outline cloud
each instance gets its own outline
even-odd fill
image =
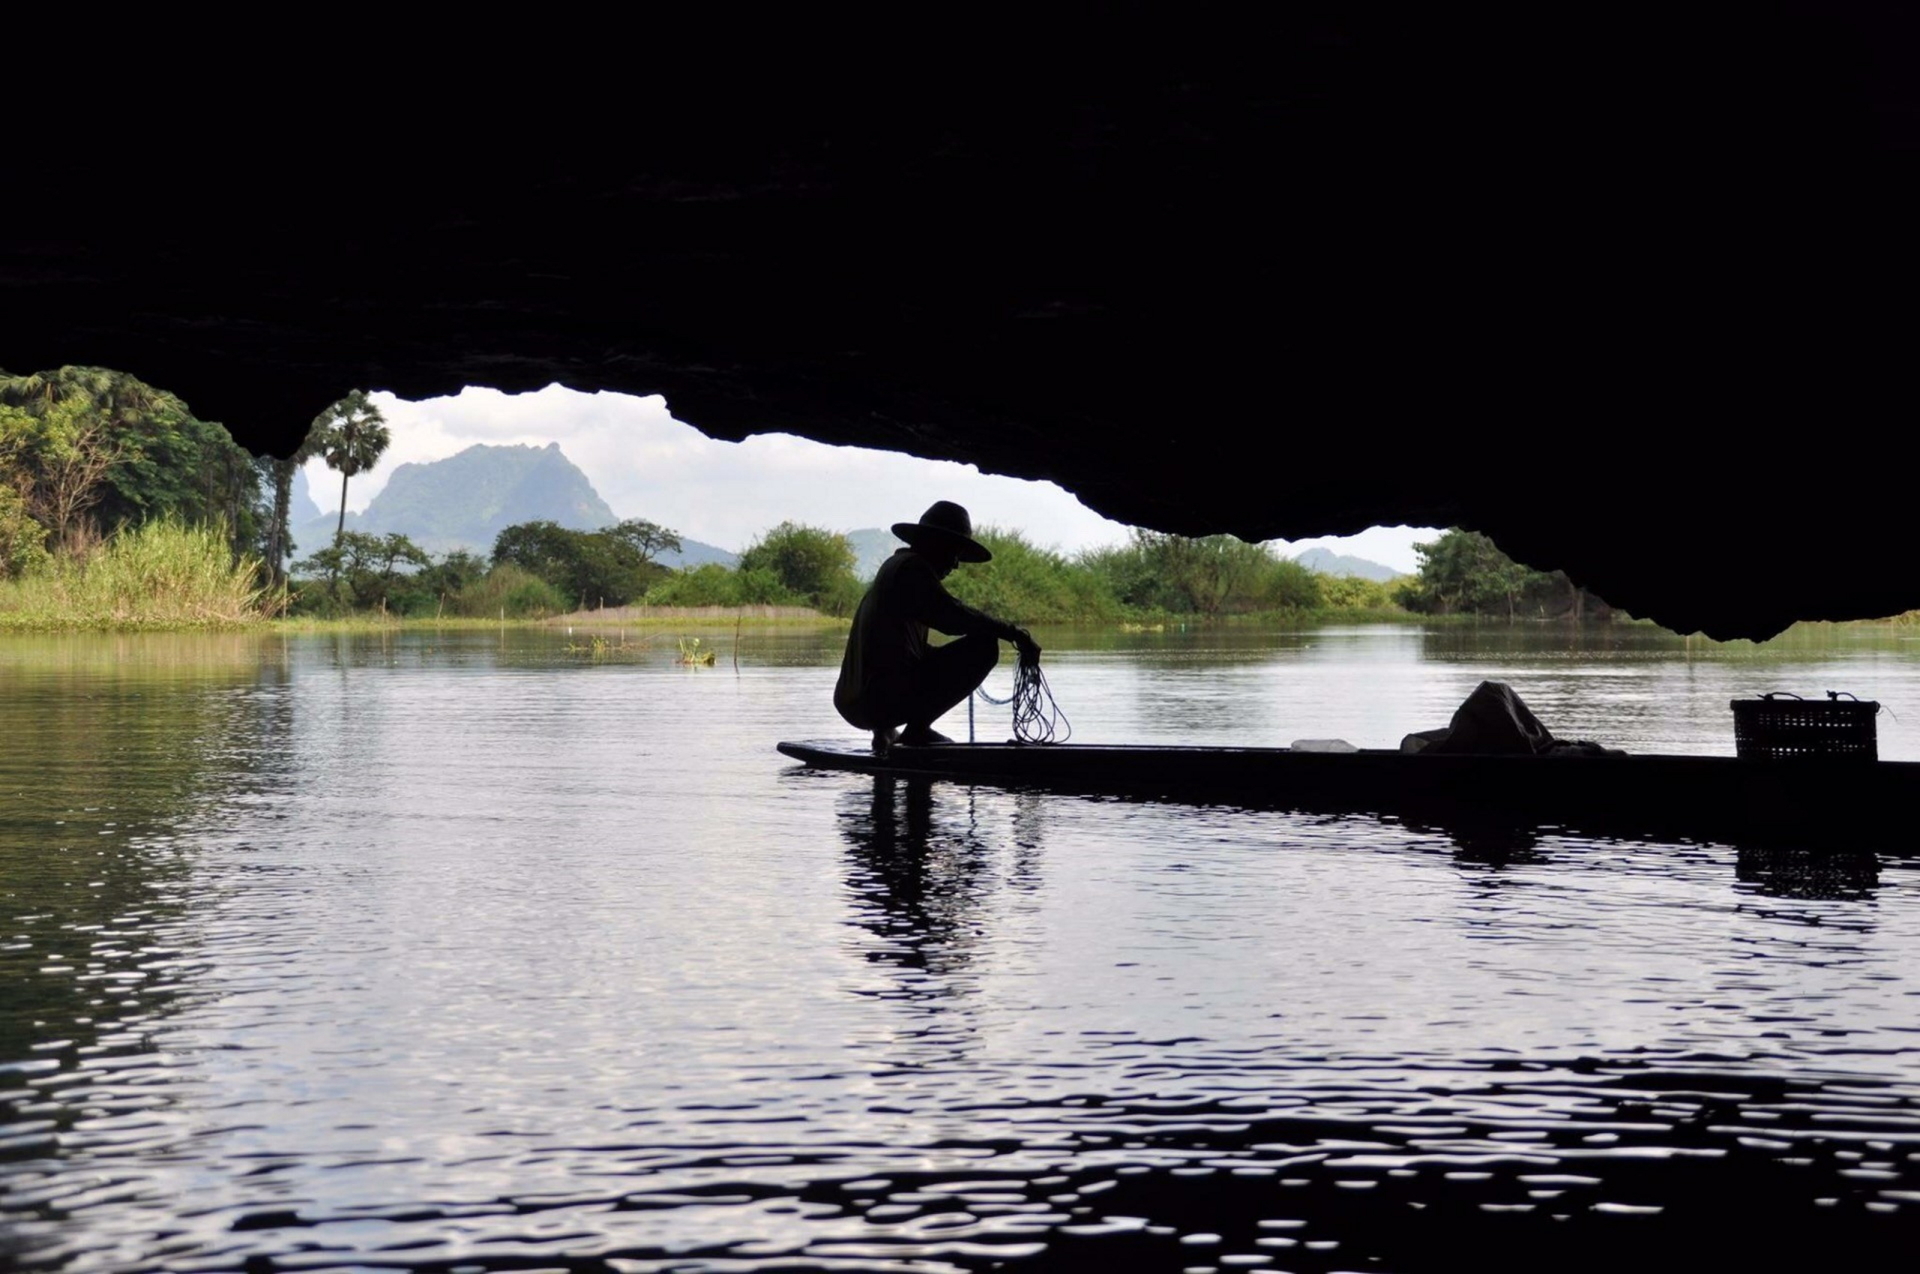
[[[759,435],[739,444],[714,440],[672,417],[663,398],[583,393],[553,385],[533,393],[513,395],[471,386],[457,395],[410,403],[382,393],[372,396],[389,423],[393,443],[379,465],[349,483],[348,508],[362,511],[400,464],[441,459],[474,444],[558,444],[620,516],[649,518],[694,539],[737,550],[775,524],[788,520],[846,531],[914,519],[936,499],[955,499],[969,508],[977,524],[1017,527],[1037,542],[1070,551],[1125,539],[1127,527],[1099,516],[1054,484],[982,474],[972,466],[855,448],[835,447],[783,434]],[[330,513],[339,507],[339,477],[314,460],[307,471],[315,501]]]

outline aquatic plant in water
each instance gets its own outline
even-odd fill
[[[701,638],[695,637],[690,640],[680,638],[678,642],[679,654],[677,662],[684,665],[696,665],[712,666],[716,664],[717,652],[711,648],[702,649]]]

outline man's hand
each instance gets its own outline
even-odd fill
[[[1010,626],[1007,637],[1017,648],[1020,660],[1024,664],[1037,664],[1041,654],[1041,648],[1028,631],[1016,626]]]

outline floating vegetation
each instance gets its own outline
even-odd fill
[[[570,640],[563,648],[570,653],[588,654],[596,658],[605,656],[616,651],[623,651],[628,648],[624,639],[617,643],[601,635],[592,635],[586,644],[577,643]]]
[[[703,648],[702,641],[698,636],[691,639],[678,639],[679,654],[677,662],[684,665],[697,666],[712,666],[716,664],[717,651],[710,647]]]
[[[561,649],[569,653],[586,655],[593,659],[601,659],[640,651],[654,643],[652,637],[635,641],[631,640],[623,632],[610,635],[599,633],[587,634],[584,642],[574,640],[572,627],[567,629],[568,639]]]

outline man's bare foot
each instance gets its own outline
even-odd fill
[[[901,744],[912,746],[921,746],[953,743],[952,739],[925,726],[915,727],[910,725],[898,740]]]
[[[897,731],[892,727],[872,731],[872,750],[877,755],[884,755],[897,739]]]

